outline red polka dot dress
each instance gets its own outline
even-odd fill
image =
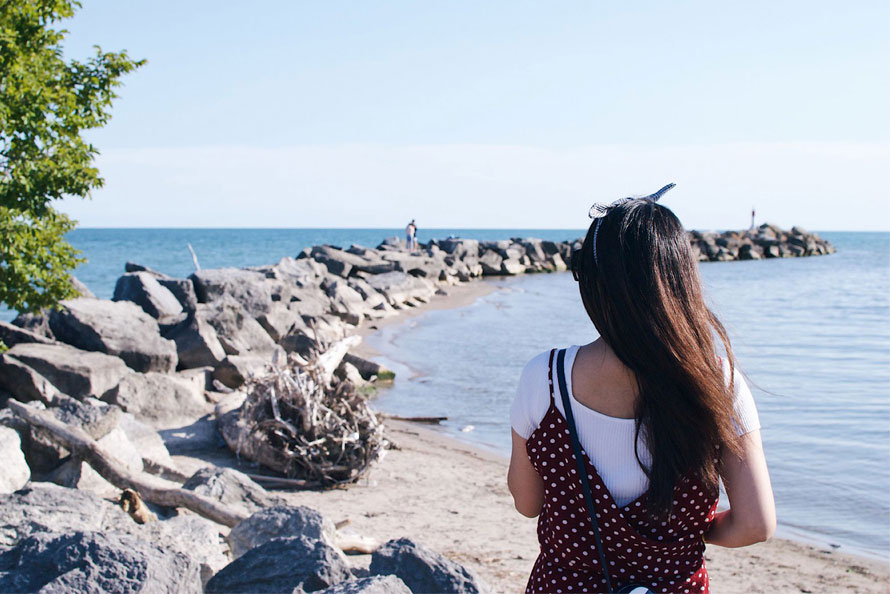
[[[672,514],[664,521],[653,521],[647,513],[645,493],[624,507],[618,507],[586,454],[584,461],[597,512],[597,518],[613,589],[632,583],[646,586],[654,592],[709,593],[708,575],[704,562],[704,536],[716,512],[718,492],[706,492],[699,480],[684,478],[675,488]],[[566,421],[555,405],[552,380],[553,356],[551,352],[550,405],[540,424],[527,439],[527,455],[544,482],[544,504],[538,521],[537,530],[541,551],[535,563],[526,589],[528,593],[603,592],[606,586]]]

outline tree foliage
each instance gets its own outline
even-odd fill
[[[103,126],[110,118],[110,108],[122,76],[145,63],[130,59],[125,52],[109,53],[96,46],[94,56],[84,62],[64,59],[62,44],[67,30],[55,28],[61,20],[72,17],[80,3],[73,0],[0,0],[0,301],[19,311],[31,311],[54,306],[59,300],[76,295],[69,274],[83,259],[64,237],[76,223],[52,206],[52,202],[67,196],[88,197],[91,191],[102,186],[103,181],[93,163],[98,150],[81,137],[82,131]]]

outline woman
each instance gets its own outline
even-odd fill
[[[513,445],[508,482],[517,510],[527,517],[537,517],[541,551],[528,582],[527,592],[600,592],[635,584],[660,592],[709,592],[708,577],[704,562],[704,542],[729,547],[745,546],[768,539],[775,529],[775,509],[753,398],[734,363],[731,346],[723,326],[707,306],[686,233],[673,212],[655,202],[672,184],[655,194],[591,207],[593,222],[580,249],[573,253],[572,266],[586,311],[601,337],[589,344],[570,348],[556,358],[551,350],[532,359],[524,369],[511,414]],[[554,388],[562,359],[566,397],[581,446],[596,524],[586,501],[559,390]],[[718,481],[722,478],[731,508],[717,513]],[[719,357],[717,338],[724,354]]]

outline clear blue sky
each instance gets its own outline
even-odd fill
[[[85,57],[93,43],[149,60],[147,65],[127,78],[110,125],[89,135],[102,153],[99,164],[108,184],[88,202],[67,201],[63,207],[87,226],[397,226],[414,217],[425,227],[583,227],[589,202],[651,191],[672,180],[679,185],[666,199],[689,227],[741,227],[756,204],[760,219],[821,229],[890,229],[890,2],[432,2],[198,2],[84,0],[83,9],[69,22],[68,55]],[[837,209],[837,203],[856,203],[857,209]]]

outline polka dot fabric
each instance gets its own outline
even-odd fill
[[[586,454],[584,461],[597,512],[597,518],[613,589],[633,583],[645,586],[654,592],[709,593],[708,575],[704,562],[704,536],[716,512],[717,492],[707,492],[700,482],[691,478],[682,479],[675,489],[672,514],[666,521],[652,521],[647,513],[645,493],[625,507],[618,507]],[[541,551],[535,563],[526,588],[527,593],[606,592],[606,581],[601,568],[592,526],[583,493],[566,421],[554,404],[551,355],[551,404],[541,423],[527,439],[527,455],[544,483],[544,503],[538,522],[537,530]]]

